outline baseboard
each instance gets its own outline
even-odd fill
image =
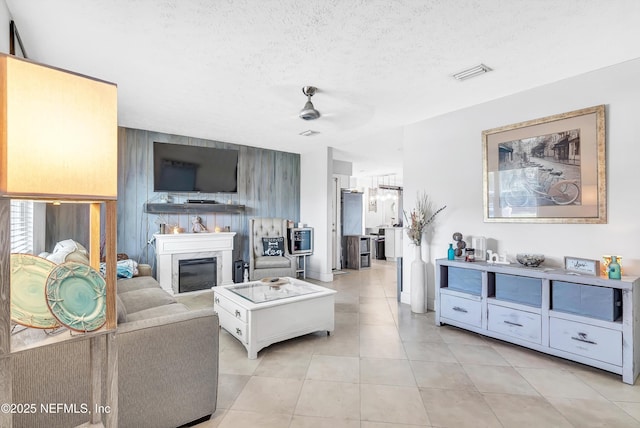
[[[324,273],[313,271],[309,271],[306,273],[306,277],[309,278],[318,280],[322,282],[332,282],[334,278],[334,277],[333,273]]]

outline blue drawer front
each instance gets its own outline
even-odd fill
[[[584,285],[558,281],[553,281],[551,285],[552,299],[552,309],[558,311],[565,312],[608,321],[614,321],[622,315],[622,294],[621,290],[604,287]]]
[[[480,296],[482,288],[482,272],[476,270],[452,267],[448,267],[448,287],[451,289],[460,291]]]
[[[542,293],[542,283],[541,279],[531,278],[514,275],[500,274],[495,274],[495,298],[498,299],[536,307],[541,307]]]

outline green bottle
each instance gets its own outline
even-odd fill
[[[621,269],[616,256],[612,256],[611,262],[610,263],[608,267],[608,275],[609,279],[613,279],[620,280],[621,278]]]
[[[454,260],[455,258],[455,251],[453,248],[453,244],[451,243],[449,244],[448,253],[448,260]]]

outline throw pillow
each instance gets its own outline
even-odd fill
[[[263,246],[263,256],[284,256],[284,237],[275,237],[271,238],[262,238]]]

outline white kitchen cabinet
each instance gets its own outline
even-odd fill
[[[385,232],[385,258],[388,260],[394,261],[398,259],[396,258],[402,257],[402,250],[403,228],[397,227],[390,227],[388,228],[384,228]]]

